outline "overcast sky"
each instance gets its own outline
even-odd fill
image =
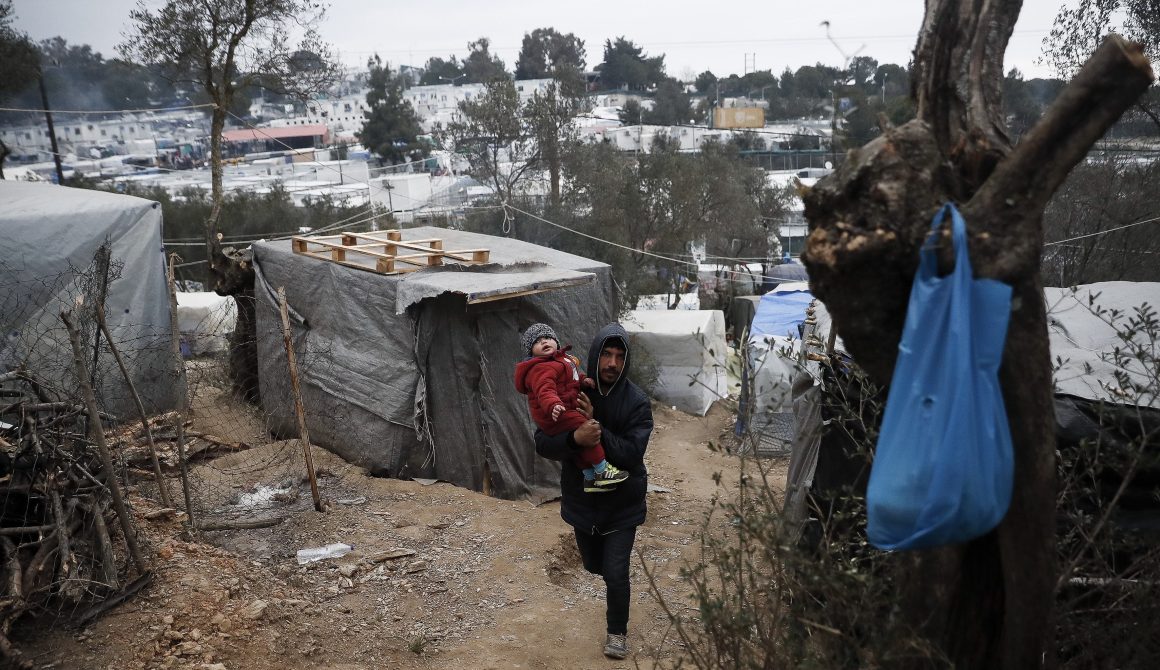
[[[874,57],[881,63],[907,64],[923,14],[923,0],[768,0],[761,2],[715,2],[676,0],[657,2],[589,0],[585,2],[518,0],[414,0],[408,3],[385,0],[333,0],[321,32],[347,64],[362,64],[375,51],[392,64],[422,65],[431,56],[466,55],[467,43],[483,35],[490,38],[494,51],[512,71],[523,35],[538,27],[552,27],[564,33],[572,32],[585,41],[589,68],[601,61],[604,40],[622,35],[645,49],[648,55],[664,54],[668,74],[681,78],[709,69],[719,76],[771,68],[775,73],[819,62],[840,66],[843,55],[828,39],[820,22],[829,20],[833,37],[843,52]],[[70,43],[88,44],[108,58],[113,57],[136,0],[15,0],[16,26],[38,40],[60,35]],[[1026,77],[1052,76],[1050,69],[1037,63],[1048,31],[1063,0],[1026,0],[1005,58],[1005,68],[1018,67]],[[161,0],[144,0],[147,7],[161,6]]]

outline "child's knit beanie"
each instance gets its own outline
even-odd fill
[[[532,347],[537,340],[543,337],[549,337],[555,340],[559,347],[559,339],[551,326],[543,323],[537,323],[528,327],[521,336],[521,343],[525,353],[530,355]]]

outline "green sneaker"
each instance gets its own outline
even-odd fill
[[[615,486],[627,480],[630,476],[628,472],[615,467],[610,463],[606,463],[605,471],[594,474],[594,482],[597,487],[608,487]]]
[[[625,659],[629,654],[629,652],[626,635],[608,634],[606,638],[606,642],[603,651],[604,655],[610,658],[617,659]]]

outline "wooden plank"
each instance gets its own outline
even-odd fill
[[[292,248],[295,253],[333,262],[349,267],[385,274],[414,271],[420,268],[442,266],[445,258],[464,263],[487,263],[491,252],[487,249],[443,250],[444,240],[440,238],[431,238],[402,241],[400,230],[387,230],[371,234],[346,232],[333,235],[292,237]],[[359,263],[350,254],[365,257],[367,261],[373,261],[374,265]],[[412,252],[402,255],[397,254],[400,249]],[[400,262],[410,267],[403,268],[398,266]]]
[[[540,284],[528,289],[511,292],[499,292],[487,294],[477,294],[468,296],[467,304],[471,305],[531,295],[558,289],[590,283],[594,280],[594,276],[586,276],[573,279],[561,280]]]
[[[315,255],[319,253],[328,253],[333,256],[332,252],[339,251],[344,252],[343,257],[345,259],[345,252],[352,252],[365,255],[372,257],[384,257],[393,256],[393,254],[371,251],[360,246],[348,246],[341,244],[329,242],[321,242],[312,239],[298,238],[293,238],[296,243],[300,240],[308,245],[312,244],[323,247],[330,251],[326,252],[320,252],[316,250],[309,250],[308,246],[302,250],[295,249],[296,253],[311,255]],[[370,246],[379,246],[377,245],[367,245]]]

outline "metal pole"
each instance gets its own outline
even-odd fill
[[[41,72],[38,78],[39,88],[46,120],[47,127],[57,175],[57,183],[63,185],[64,181],[63,170],[52,117],[49,104],[43,76],[43,72]]]

